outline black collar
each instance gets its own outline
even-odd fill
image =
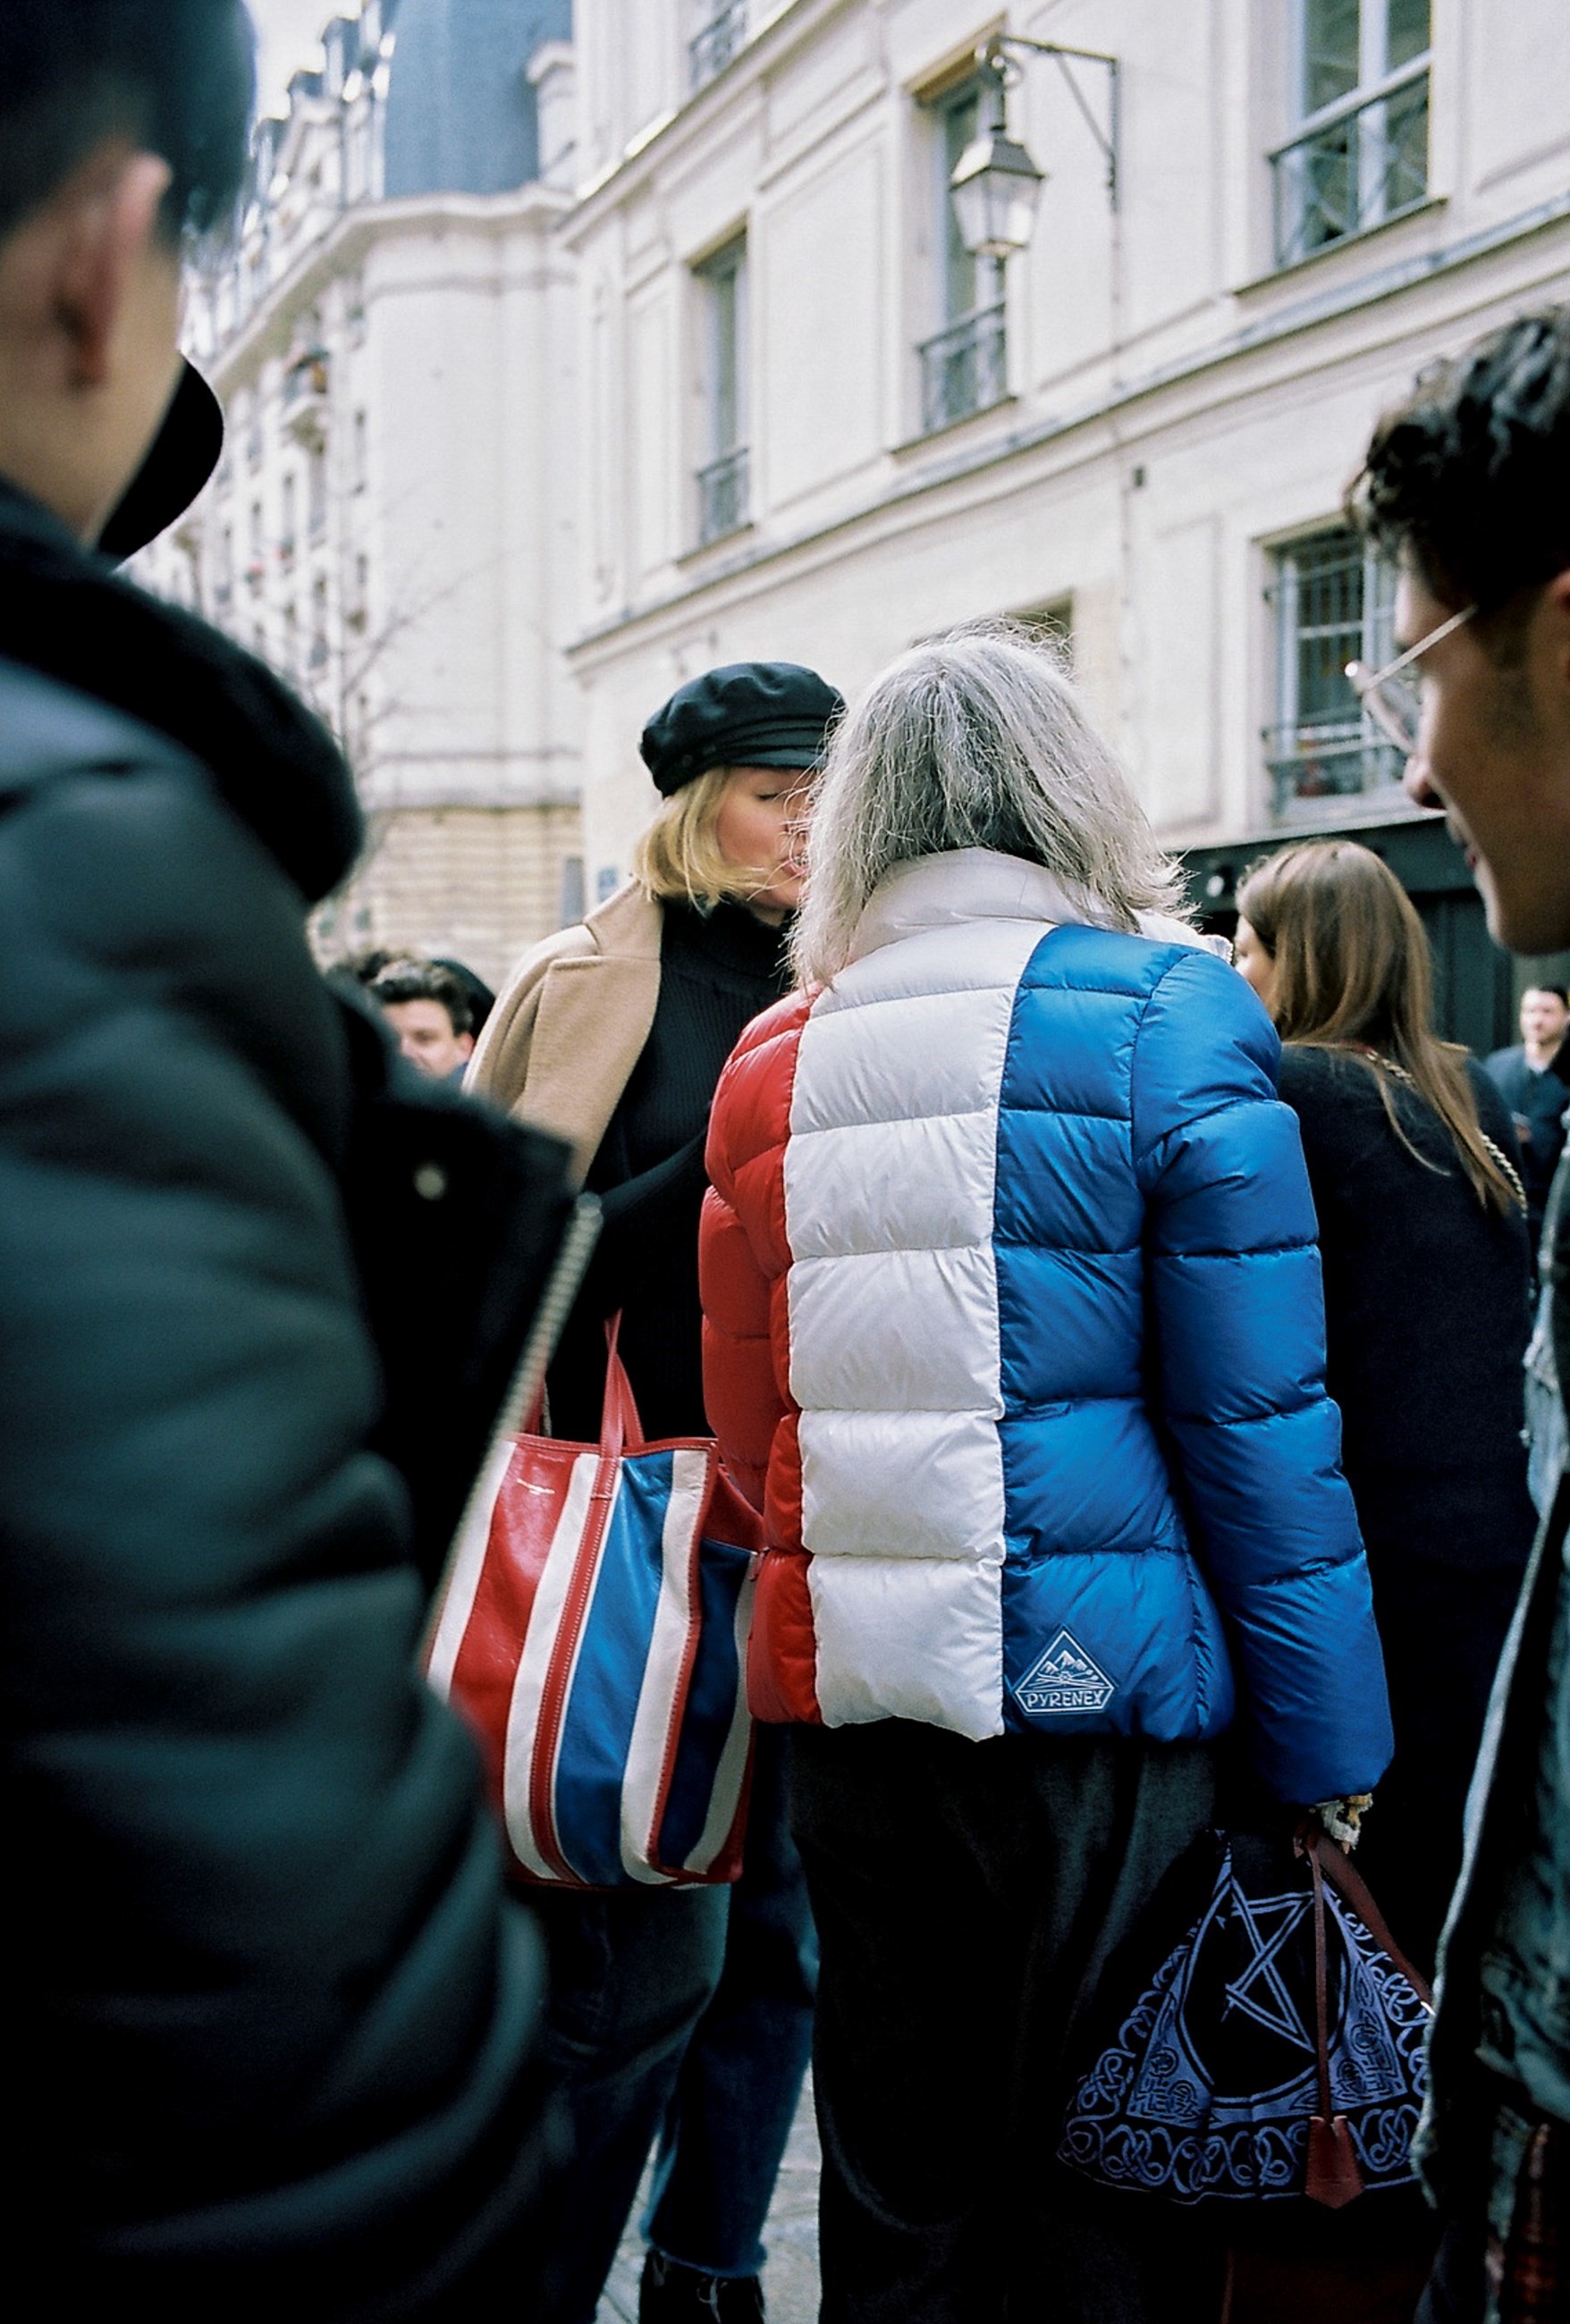
[[[264,664],[199,619],[148,594],[79,544],[49,510],[0,477],[0,654],[67,684],[170,736],[208,766],[220,794],[312,904],[331,891],[349,871],[362,843],[362,822],[350,771],[327,729]]]

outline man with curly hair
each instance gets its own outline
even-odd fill
[[[1527,955],[1570,947],[1570,305],[1520,317],[1428,375],[1376,431],[1354,496],[1368,532],[1398,558],[1397,661],[1385,673],[1353,672],[1370,715],[1409,752],[1406,787],[1415,804],[1443,810],[1473,869],[1497,941]],[[1466,1857],[1444,1942],[1428,2110],[1418,2143],[1418,2166],[1448,2225],[1422,2324],[1570,2318],[1570,1582],[1566,1576],[1570,1478],[1554,1484],[1496,1683],[1471,1805]],[[1559,1380],[1570,1383],[1570,1160],[1561,1163],[1548,1206],[1544,1259]]]

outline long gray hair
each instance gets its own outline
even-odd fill
[[[1186,917],[1179,868],[1159,849],[1129,783],[1084,711],[1060,651],[1010,623],[963,627],[903,653],[876,678],[850,709],[835,734],[816,792],[808,846],[808,881],[791,943],[797,973],[805,981],[829,981],[850,959],[854,929],[873,892],[894,867],[930,855],[973,847],[1003,852],[1045,866],[1090,922],[1131,931],[1143,910]]]

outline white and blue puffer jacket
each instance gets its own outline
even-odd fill
[[[1256,1771],[1281,1799],[1306,1803],[1372,1787],[1391,1756],[1390,1723],[1366,1565],[1339,1454],[1339,1414],[1324,1391],[1324,1321],[1316,1222],[1293,1114],[1274,1095],[1278,1038],[1247,983],[1174,923],[1141,936],[1080,924],[1048,873],[1011,857],[974,850],[903,866],[873,896],[849,965],[827,991],[788,999],[749,1028],[722,1077],[713,1115],[702,1252],[707,1408],[734,1474],[765,1512],[769,1534],[748,1661],[753,1706],[762,1718],[842,1724],[904,1717],[978,1738],[1007,1732],[1207,1739],[1231,1726],[1241,1692]]]

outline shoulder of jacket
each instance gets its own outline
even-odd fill
[[[178,743],[140,721],[60,680],[0,657],[0,795],[20,792],[53,779],[95,770],[122,773],[141,768],[191,773],[208,780],[197,761]]]

